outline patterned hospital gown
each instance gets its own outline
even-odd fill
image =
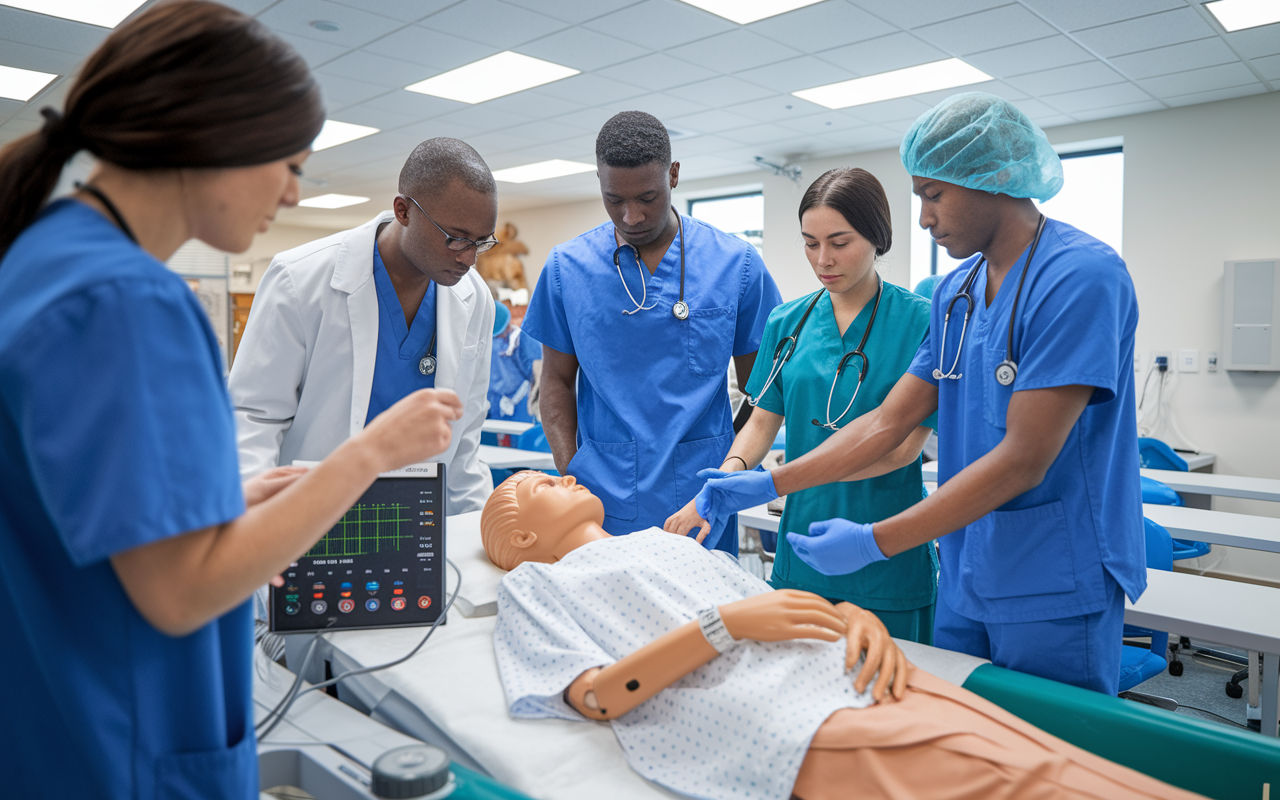
[[[503,578],[499,591],[495,643],[496,657],[510,712],[515,718],[585,719],[561,698],[568,685],[587,669],[610,664],[696,617],[699,610],[772,590],[767,584],[742,570],[728,554],[704,549],[692,539],[652,530],[582,545],[556,564],[524,563]],[[868,692],[857,694],[844,667],[845,641],[830,643],[814,640],[767,643],[744,641],[611,723],[631,767],[648,780],[689,796],[715,799],[788,798],[813,735],[824,720],[841,707],[863,708],[873,703]]]

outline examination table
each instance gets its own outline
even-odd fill
[[[495,616],[463,616],[459,607],[481,613],[492,608],[503,572],[489,562],[479,541],[479,511],[448,518],[447,555],[463,572],[459,602],[420,653],[405,664],[341,682],[339,698],[392,727],[445,748],[457,763],[487,774],[518,791],[547,800],[640,800],[675,796],[632,773],[608,724],[559,720],[513,720],[508,714],[491,645]],[[980,695],[1045,730],[1077,746],[1177,786],[1220,800],[1266,798],[1273,783],[1280,799],[1280,741],[996,667],[983,660],[909,642],[899,643],[914,664]],[[415,647],[425,628],[325,633],[305,678],[311,680],[397,659]],[[289,636],[289,664],[296,664],[310,641],[310,635]],[[1061,657],[1072,658],[1072,647],[1065,646]],[[449,570],[449,591],[453,592],[453,571]]]

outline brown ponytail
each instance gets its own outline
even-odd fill
[[[307,148],[322,126],[325,114],[318,86],[299,54],[255,20],[225,6],[201,0],[180,0],[157,5],[115,30],[87,60],[67,97],[65,116],[46,106],[43,129],[14,141],[0,151],[0,256],[37,216],[66,162],[83,148],[104,161],[129,169],[218,168],[256,165],[284,158]]]

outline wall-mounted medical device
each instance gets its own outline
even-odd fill
[[[1228,371],[1280,371],[1280,285],[1280,259],[1227,261],[1224,265],[1223,324],[1222,366]]]
[[[270,630],[283,633],[413,626],[434,623],[443,608],[445,581],[445,470],[442,464],[424,463],[381,475],[327,534],[283,574],[284,586],[270,589]]]

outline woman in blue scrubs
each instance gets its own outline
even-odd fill
[[[1049,199],[1062,187],[1062,166],[1043,133],[1009,102],[980,92],[950,97],[916,121],[899,150],[921,204],[920,223],[952,257],[969,259],[944,279],[934,295],[931,329],[911,366],[878,409],[861,417],[807,456],[768,473],[738,473],[707,483],[697,507],[714,517],[864,469],[892,450],[936,410],[939,424],[939,489],[926,500],[887,520],[839,521],[818,531],[787,533],[799,557],[823,573],[852,572],[937,537],[941,563],[934,645],[990,659],[998,665],[1115,695],[1118,686],[1125,595],[1136,600],[1146,585],[1132,364],[1138,311],[1133,286],[1123,260],[1106,245],[1067,224],[1043,218],[1030,198]]]
[[[838,429],[880,405],[899,378],[906,372],[929,327],[929,302],[879,278],[875,260],[890,250],[892,231],[888,202],[880,182],[864,169],[840,168],[823,173],[807,190],[800,203],[799,216],[806,257],[823,289],[774,309],[765,328],[760,351],[745,392],[757,405],[720,468],[723,472],[755,468],[767,454],[783,422],[787,420],[786,458],[794,461],[829,439]],[[893,636],[931,644],[938,559],[931,543],[921,544],[852,574],[824,575],[797,558],[785,536],[779,539],[770,582],[774,587],[809,591],[835,602],[848,601],[877,613]],[[781,530],[809,530],[811,524],[834,518],[883,519],[905,510],[923,498],[920,451],[931,430],[930,419],[889,455],[846,481],[807,488],[787,497]],[[665,530],[684,535],[698,525],[708,529],[692,502],[666,522]]]
[[[155,6],[114,31],[85,63],[67,96],[65,115],[46,107],[44,127],[0,150],[0,578],[3,701],[0,719],[6,797],[256,799],[258,792],[251,691],[252,624],[249,595],[314,544],[382,471],[442,452],[461,405],[452,393],[420,392],[395,405],[313,471],[283,467],[241,486],[232,416],[217,340],[194,294],[163,263],[191,237],[226,251],[243,251],[279,210],[298,201],[297,175],[325,118],[318,87],[299,55],[254,20],[216,3],[176,2]],[[92,177],[72,196],[42,207],[70,156],[84,148],[100,159]]]

